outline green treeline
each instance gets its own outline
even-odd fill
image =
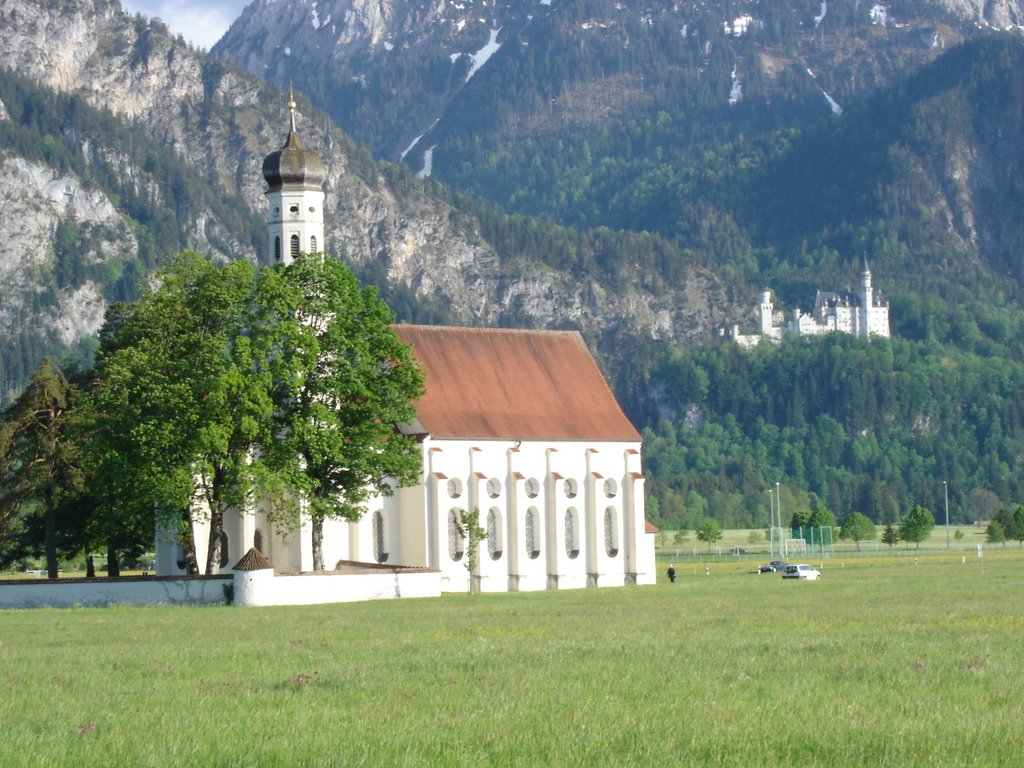
[[[896,339],[865,342],[841,334],[818,338],[788,339],[777,345],[765,343],[746,351],[730,344],[687,351],[671,350],[655,364],[666,385],[660,407],[676,414],[645,430],[645,467],[650,481],[648,514],[661,525],[695,528],[706,515],[727,527],[767,526],[769,502],[767,490],[780,482],[785,520],[797,509],[825,507],[839,520],[856,511],[879,523],[896,522],[917,504],[936,512],[944,506],[943,481],[948,481],[951,519],[962,522],[983,518],[989,510],[976,508],[977,490],[985,491],[1003,505],[1024,499],[1021,459],[1024,454],[1024,363],[968,354],[949,346]]]

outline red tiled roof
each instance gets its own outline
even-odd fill
[[[579,333],[567,332],[396,325],[394,329],[402,340],[410,345],[426,376],[425,395],[417,402],[417,418],[425,431],[435,437],[478,439],[640,441],[640,435],[623,413]]]

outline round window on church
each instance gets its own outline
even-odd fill
[[[298,214],[299,210],[299,209],[298,205],[291,205],[289,209],[290,213],[294,214]]]
[[[606,478],[603,485],[605,495],[609,498],[614,498],[617,494],[617,485],[615,480],[611,478]]]
[[[490,498],[497,498],[501,492],[501,482],[496,478],[490,478],[486,484],[486,492]]]
[[[575,498],[578,494],[578,484],[576,480],[570,478],[565,480],[564,489],[565,496],[570,499]]]
[[[534,498],[538,496],[540,491],[540,482],[535,478],[528,478],[525,483],[524,488],[526,495],[530,498]]]
[[[462,494],[462,482],[456,478],[450,478],[447,483],[447,489],[448,495],[452,498],[459,498]]]

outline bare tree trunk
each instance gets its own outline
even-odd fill
[[[312,516],[312,526],[311,530],[312,542],[313,568],[316,571],[324,571],[324,566],[322,546],[323,540],[323,516]]]
[[[47,578],[55,581],[58,577],[58,564],[56,542],[56,514],[55,503],[52,492],[48,488],[45,500],[46,510],[44,514],[44,538],[45,554],[47,565]]]
[[[206,575],[213,575],[219,573],[221,557],[221,550],[223,526],[223,511],[211,512],[208,546],[208,553],[205,571]]]
[[[112,543],[108,543],[107,548],[107,574],[108,578],[116,578],[120,576],[119,552]]]
[[[192,524],[190,512],[186,509],[183,513],[185,520],[185,527],[179,538],[179,544],[182,550],[185,563],[186,573],[191,576],[199,575],[199,571],[195,548],[194,531]]]
[[[91,552],[86,555],[86,578],[95,578],[95,567],[93,554]]]

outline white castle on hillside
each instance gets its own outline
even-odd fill
[[[738,326],[734,326],[730,335],[740,346],[752,347],[765,338],[776,341],[785,333],[794,333],[800,335],[820,335],[832,332],[846,333],[862,339],[872,336],[890,337],[889,304],[872,286],[871,272],[865,260],[859,291],[844,292],[817,291],[813,313],[803,313],[799,308],[795,309],[791,318],[776,325],[770,290],[766,289],[762,292],[759,310],[759,332],[755,334],[740,334]]]

